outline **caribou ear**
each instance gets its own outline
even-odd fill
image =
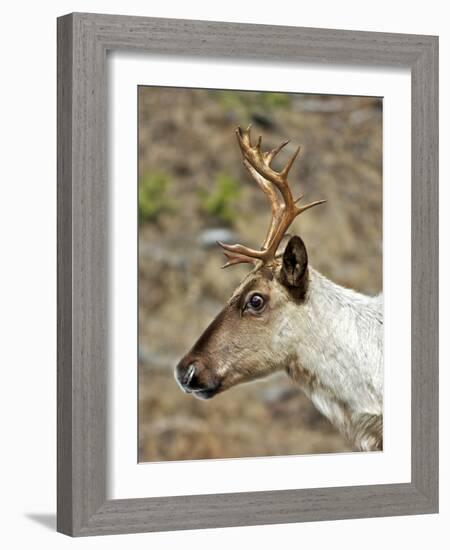
[[[306,248],[302,239],[297,236],[290,237],[290,239],[283,253],[282,264],[280,275],[280,282],[291,290],[300,290],[302,295],[306,290],[308,258]]]

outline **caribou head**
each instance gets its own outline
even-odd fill
[[[290,237],[284,250],[280,251],[281,244],[291,223],[300,213],[326,201],[320,200],[302,206],[298,204],[303,196],[294,200],[288,181],[288,175],[299,152],[299,147],[281,171],[276,171],[271,165],[275,157],[289,141],[285,141],[273,150],[263,152],[261,146],[261,137],[252,145],[250,127],[246,130],[237,129],[236,134],[245,167],[253,179],[266,196],[271,207],[271,222],[260,251],[239,244],[231,245],[219,242],[227,259],[226,267],[242,263],[252,264],[253,268],[236,289],[222,310],[206,329],[192,348],[179,363],[175,370],[175,377],[183,390],[199,398],[207,399],[235,385],[258,378],[288,367],[296,352],[294,335],[300,310],[307,294],[309,281],[307,251],[301,238],[297,236]]]

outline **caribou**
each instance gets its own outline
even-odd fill
[[[261,136],[253,145],[250,127],[245,130],[238,128],[236,134],[245,168],[267,198],[271,209],[271,222],[260,250],[237,244],[219,243],[227,259],[226,267],[242,263],[249,263],[253,268],[241,282],[223,308],[175,368],[175,377],[184,392],[201,399],[208,399],[234,386],[283,371],[297,384],[316,406],[347,439],[354,450],[363,451],[383,450],[383,309],[382,296],[367,296],[332,282],[309,265],[306,247],[300,236],[285,234],[295,218],[307,210],[324,202],[320,200],[301,206],[302,196],[294,200],[288,180],[289,173],[299,152],[299,147],[281,171],[276,171],[271,163],[288,141],[269,151],[262,151]]]

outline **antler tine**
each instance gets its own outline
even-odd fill
[[[227,262],[222,266],[222,269],[241,263],[254,263],[254,259],[245,255],[240,254],[236,253],[232,253],[225,250],[224,253],[225,257],[227,258]],[[223,247],[225,245],[224,244],[218,241],[218,244]]]
[[[262,137],[258,138],[256,145],[251,144],[251,125],[246,130],[242,130],[239,126],[236,130],[237,140],[243,156],[244,165],[258,185],[267,197],[271,207],[272,216],[269,228],[261,250],[255,250],[238,244],[230,245],[219,242],[218,244],[223,248],[228,261],[223,267],[227,267],[239,263],[255,263],[259,260],[266,264],[275,258],[277,249],[285,233],[295,218],[301,213],[317,205],[322,204],[326,200],[320,200],[297,208],[296,203],[300,201],[303,195],[294,201],[287,177],[300,151],[300,146],[279,173],[271,167],[271,162],[283,147],[288,144],[289,140],[283,142],[275,148],[267,152],[261,152]],[[275,188],[280,192],[283,201],[280,201]]]
[[[264,158],[268,166],[270,166],[271,162],[280,151],[283,148],[288,144],[290,143],[290,142],[289,138],[275,148],[268,152],[264,153]]]
[[[286,179],[288,175],[290,170],[298,155],[302,147],[298,146],[296,150],[290,159],[287,163],[284,168],[280,174]]]
[[[243,256],[257,260],[259,259],[262,260],[264,259],[265,250],[255,250],[245,246],[238,244],[229,245],[218,240],[218,244],[225,250],[224,254],[229,258],[230,255],[235,256]]]
[[[239,244],[233,245],[229,245],[225,243],[218,241],[217,244],[223,248],[224,254],[228,261],[221,268],[225,268],[241,263],[250,263],[255,264],[259,261],[264,261],[264,251],[257,251]]]
[[[298,215],[307,210],[313,207],[324,203],[328,201],[325,199],[321,199],[323,200],[318,200],[298,208],[298,213],[295,215]],[[299,200],[298,198],[296,202]]]

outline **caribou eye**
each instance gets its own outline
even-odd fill
[[[251,295],[247,302],[247,306],[253,310],[258,312],[262,310],[265,304],[265,299],[261,294],[257,293],[256,293],[252,295]]]

